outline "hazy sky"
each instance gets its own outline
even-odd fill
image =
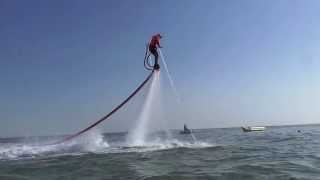
[[[182,98],[182,103],[178,105],[170,88],[164,72],[162,74],[164,92],[162,96],[165,116],[171,123],[171,128],[182,128],[184,121],[192,128],[210,128],[249,125],[270,125],[312,123],[320,123],[320,10],[320,0],[282,0],[278,1],[256,0],[220,0],[197,0],[135,1],[131,0],[113,1],[88,1],[60,0],[54,1],[30,0],[26,1],[10,0],[0,0],[0,136],[68,134],[86,126],[108,112],[126,97],[149,73],[143,69],[144,46],[152,34],[160,32],[164,35],[162,42],[164,54],[179,94]],[[134,122],[144,97],[143,93],[115,116],[100,126],[107,132],[128,130]]]

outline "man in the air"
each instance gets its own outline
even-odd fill
[[[155,59],[155,62],[153,67],[155,70],[159,70],[160,68],[158,61],[158,57],[159,55],[157,51],[157,48],[163,48],[160,45],[160,39],[163,37],[159,34],[155,34],[157,35],[152,36],[152,38],[149,44],[149,50],[153,55]]]

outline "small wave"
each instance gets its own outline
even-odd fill
[[[105,139],[104,141],[104,138],[102,134],[96,131],[92,131],[84,136],[82,136],[76,139],[69,142],[64,143],[57,146],[61,146],[64,148],[70,148],[74,150],[74,151],[78,151],[93,152],[102,150],[109,147],[109,145]]]
[[[52,156],[73,155],[77,155],[89,152],[94,152],[101,151],[109,147],[109,144],[103,139],[103,135],[99,133],[95,132],[91,132],[85,136],[80,137],[75,140],[68,142],[60,144],[54,145],[46,145],[27,143],[19,142],[21,143],[7,143],[3,144],[0,148],[0,160],[15,160],[29,158],[41,157]]]
[[[39,155],[48,153],[56,150],[56,147],[52,146],[37,146],[25,144],[7,144],[9,145],[2,146],[0,149],[0,160],[16,159],[25,158],[31,158],[39,156]]]
[[[206,142],[197,141],[195,142],[181,141],[177,139],[169,139],[163,140],[159,138],[154,140],[146,142],[143,144],[136,145],[128,144],[124,146],[123,146],[119,148],[123,151],[121,152],[141,152],[154,151],[171,149],[176,148],[205,148],[217,146],[215,144],[211,144]]]
[[[60,144],[54,145],[46,145],[26,143],[21,142],[19,143],[4,144],[0,148],[0,160],[15,160],[20,159],[46,157],[71,156],[75,155],[76,156],[85,154],[90,153],[102,154],[109,153],[120,153],[141,152],[156,151],[172,149],[177,148],[203,148],[214,147],[218,145],[200,141],[184,141],[176,139],[166,139],[156,138],[138,145],[127,144],[127,142],[117,142],[116,144],[110,145],[108,143],[104,138],[102,134],[96,131],[97,132],[91,132],[74,140]]]

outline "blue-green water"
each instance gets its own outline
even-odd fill
[[[161,133],[153,135],[145,146],[137,147],[127,146],[125,133],[119,133],[99,135],[99,133],[91,134],[69,143],[54,146],[41,145],[59,137],[20,138],[0,139],[0,179],[8,180],[19,179],[41,180],[60,179],[102,179],[198,179],[243,179],[247,180],[254,179],[320,179],[320,126],[298,126],[268,127],[265,132],[242,133],[240,128],[195,130],[194,134],[198,141],[194,141],[189,135],[180,135],[178,131],[172,131],[169,139]]]

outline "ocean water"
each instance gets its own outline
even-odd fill
[[[259,179],[286,179],[290,180],[301,179],[320,179],[320,126],[316,125],[308,126],[294,126],[268,127],[265,132],[256,132],[244,133],[238,128],[212,129],[197,129],[193,131],[196,141],[189,135],[181,135],[178,130],[171,130],[170,139],[165,133],[159,132],[151,134],[143,146],[129,146],[126,141],[126,133],[111,133],[101,134],[97,132],[92,132],[74,141],[58,145],[44,145],[63,137],[40,137],[18,138],[6,138],[0,139],[0,180],[22,180],[81,179],[87,180],[120,179],[172,179],[176,180],[199,179]]]

